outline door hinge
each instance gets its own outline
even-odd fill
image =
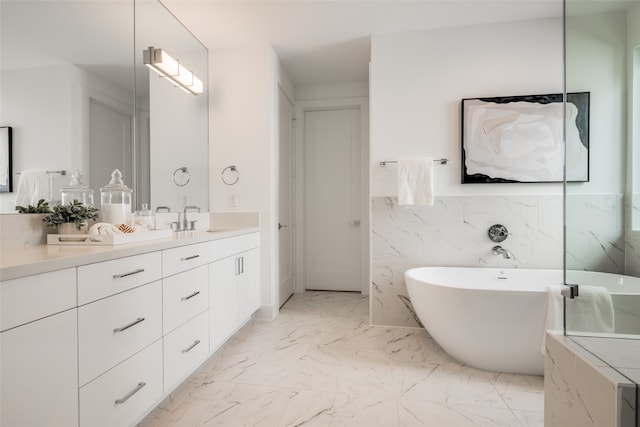
[[[561,294],[565,297],[571,299],[572,299],[579,296],[579,285],[577,284],[566,284],[562,286]]]

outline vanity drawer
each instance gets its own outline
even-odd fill
[[[208,312],[203,312],[198,316],[180,327],[168,335],[164,339],[164,392],[167,393],[185,377],[189,374],[209,355],[208,328]]]
[[[78,305],[82,305],[157,280],[161,279],[162,267],[162,261],[160,251],[128,257],[78,267]]]
[[[187,321],[193,318],[208,308],[208,266],[204,265],[163,279],[163,333],[167,334]]]
[[[70,268],[62,270],[4,281],[0,285],[0,330],[5,330],[57,313],[76,307],[76,268]]]
[[[248,234],[226,238],[213,241],[209,243],[210,247],[212,261],[219,260],[245,251],[259,246],[260,240],[260,234],[256,232]]]
[[[201,243],[197,244],[192,244],[162,251],[163,277],[169,276],[200,266],[207,264],[211,261],[210,253],[208,243]]]
[[[80,427],[100,427],[127,426],[132,425],[160,399],[163,393],[162,366],[162,340],[158,340],[152,344],[103,375],[81,388],[79,393],[80,403]]]
[[[79,376],[79,384],[83,385],[148,345],[162,336],[162,304],[161,281],[152,283],[78,308]]]

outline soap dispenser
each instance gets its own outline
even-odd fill
[[[91,189],[83,183],[83,175],[79,170],[75,170],[71,176],[71,180],[68,187],[60,189],[62,205],[72,204],[74,200],[79,202],[86,206],[93,206],[94,202],[94,190]]]
[[[122,173],[116,168],[111,175],[111,182],[100,189],[101,195],[101,218],[102,222],[110,223],[115,225],[124,224],[130,227],[134,227],[133,220],[131,202],[132,190],[125,185],[122,178]]]

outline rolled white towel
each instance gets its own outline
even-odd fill
[[[108,223],[96,223],[89,229],[88,234],[99,235],[107,235],[124,234],[116,225]]]

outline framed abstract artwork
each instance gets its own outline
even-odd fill
[[[12,192],[13,188],[12,151],[12,128],[4,126],[5,127],[0,127],[0,193],[8,192]]]
[[[462,99],[462,183],[531,183],[564,182],[565,148],[563,140],[565,119],[562,94],[536,95]],[[566,112],[566,181],[585,182],[589,180],[589,110],[590,92],[567,93]]]

